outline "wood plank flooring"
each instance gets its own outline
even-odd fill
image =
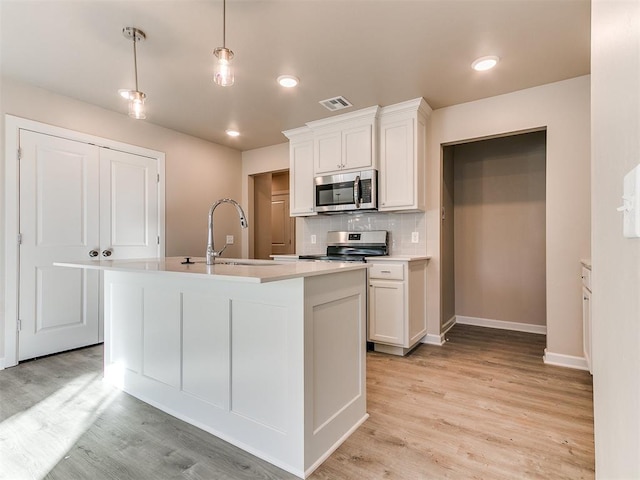
[[[542,364],[545,336],[457,325],[448,333],[448,342],[442,347],[422,345],[405,358],[369,352],[367,360],[367,386],[369,419],[310,477],[314,480],[346,479],[589,479],[594,478],[592,383],[589,373]],[[272,479],[287,480],[297,478],[204,432],[108,386],[101,381],[102,348],[98,346],[27,362],[0,372],[0,479],[15,480],[32,479]]]

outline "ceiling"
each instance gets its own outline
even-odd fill
[[[588,74],[590,69],[590,1],[582,0],[227,0],[226,45],[234,51],[235,85],[223,88],[212,83],[213,49],[222,45],[222,1],[81,0],[64,1],[0,0],[1,74],[126,115],[127,105],[117,94],[118,88],[134,89],[132,43],[121,34],[123,26],[134,26],[146,32],[147,40],[138,45],[139,89],[147,94],[147,120],[142,120],[244,151],[287,141],[280,131],[301,126],[306,122],[374,105],[384,106],[423,96],[434,109]],[[497,54],[502,59],[493,71],[475,72],[469,66],[476,57]],[[332,114],[317,102],[342,94],[355,106]],[[295,74],[302,81],[296,89],[284,90],[275,80],[279,74]],[[241,137],[229,138],[224,132],[228,127],[241,131]]]

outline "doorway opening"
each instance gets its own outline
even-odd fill
[[[446,331],[456,323],[467,324],[545,334],[546,330],[546,130],[444,146],[443,151],[441,254],[442,267],[441,290],[441,319],[442,331]]]
[[[253,228],[250,234],[250,257],[257,259],[270,259],[271,255],[295,254],[295,217],[290,217],[289,178],[289,170],[264,173],[253,175],[253,182],[252,221]]]

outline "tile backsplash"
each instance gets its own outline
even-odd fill
[[[425,213],[395,213],[370,212],[366,213],[323,215],[311,217],[299,217],[296,226],[296,254],[322,254],[326,252],[326,235],[328,231],[352,231],[387,230],[389,234],[389,247],[391,255],[426,255],[426,234]],[[418,243],[411,243],[412,232],[418,232],[419,239]],[[311,244],[311,235],[316,235],[316,244]]]

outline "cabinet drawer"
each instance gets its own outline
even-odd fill
[[[582,267],[582,272],[581,276],[583,285],[585,287],[591,291],[591,270],[585,267]]]
[[[404,264],[380,263],[382,264],[372,264],[369,270],[369,278],[400,280],[404,280]]]

